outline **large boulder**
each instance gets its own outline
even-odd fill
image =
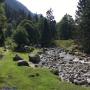
[[[26,45],[24,47],[24,51],[26,52],[30,52],[30,47]]]
[[[23,60],[20,56],[16,54],[14,58],[13,56],[13,61],[16,61]]]
[[[82,81],[84,80],[80,81],[75,81],[74,83],[77,85],[85,85],[86,83],[86,81]]]
[[[46,53],[44,52],[49,50],[47,48],[43,48],[43,52]]]
[[[27,61],[21,60],[17,62],[17,65],[20,66],[29,66],[29,63]]]
[[[86,80],[81,78],[80,80],[76,79],[74,79],[74,83],[77,85],[84,85],[88,82]]]
[[[87,84],[90,85],[90,78],[87,78]]]
[[[40,61],[40,56],[38,54],[34,55],[35,54],[30,54],[29,57],[29,61],[35,64],[38,64]]]

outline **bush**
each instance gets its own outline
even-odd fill
[[[16,50],[14,49],[18,46],[17,45],[12,38],[8,37],[7,39],[6,37],[5,44],[5,48],[7,49]]]
[[[18,46],[19,47],[23,45],[28,45],[29,44],[29,40],[27,31],[23,28],[22,27],[18,27],[17,29],[13,34],[13,38],[17,44]]]

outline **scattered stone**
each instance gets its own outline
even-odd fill
[[[29,75],[29,77],[37,77],[41,75],[38,73],[33,74]]]
[[[17,63],[18,66],[29,66],[29,63],[28,62],[23,60],[19,60]]]
[[[29,75],[29,77],[35,77],[35,75],[31,74],[33,75]]]
[[[87,84],[90,85],[90,78],[87,78]]]
[[[59,71],[57,70],[51,70],[52,73],[56,75],[59,75]]]
[[[30,47],[26,45],[23,47],[26,52],[29,52],[30,51]]]
[[[40,61],[40,56],[38,55],[30,54],[29,57],[29,61],[35,64],[38,64]]]
[[[80,80],[74,79],[74,83],[77,85],[85,85],[86,84],[86,80]]]
[[[36,65],[35,63],[35,67],[38,67],[37,63]]]
[[[40,76],[39,73],[36,73],[36,76]]]

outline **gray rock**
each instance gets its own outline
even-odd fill
[[[17,61],[22,60],[24,59],[22,58],[18,55],[16,54],[14,58],[13,56],[13,61]]]
[[[17,62],[17,65],[20,66],[29,66],[29,63],[27,61],[21,60]]]
[[[41,56],[37,55],[30,54],[29,57],[29,61],[35,64],[38,64],[40,61],[40,57]]]

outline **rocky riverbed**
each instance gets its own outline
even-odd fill
[[[42,67],[46,67],[52,70],[54,70],[58,71],[58,74],[62,81],[63,80],[64,80],[68,82],[74,83],[78,85],[82,85],[89,86],[90,84],[90,59],[89,61],[90,57],[88,56],[83,55],[79,56],[81,55],[76,55],[70,54],[64,50],[59,48],[45,48],[44,51],[44,53],[40,55],[40,61],[39,66]]]

